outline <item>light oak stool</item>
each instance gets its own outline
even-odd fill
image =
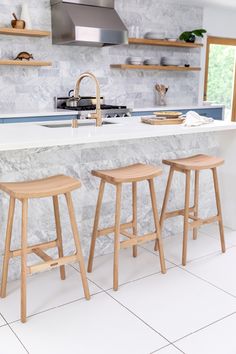
[[[162,174],[162,168],[141,164],[136,164],[129,166],[111,170],[97,171],[92,171],[92,175],[93,175],[101,179],[95,217],[88,266],[88,272],[92,272],[95,247],[97,237],[101,237],[114,232],[114,256],[113,279],[113,286],[114,290],[118,290],[118,273],[119,251],[124,248],[133,247],[133,256],[137,257],[137,246],[151,240],[156,240],[160,256],[161,272],[166,274],[166,270],[162,242],[156,199],[154,184],[154,178]],[[149,184],[155,227],[155,232],[142,236],[138,236],[137,229],[137,182],[145,181],[146,179]],[[99,230],[99,221],[105,185],[105,183],[113,184],[116,188],[115,226]],[[124,224],[120,224],[121,214],[121,205],[122,185],[125,183],[132,183],[132,206],[133,212],[132,221]],[[129,240],[120,241],[120,234],[127,237]],[[127,229],[132,229],[132,233],[127,232]]]
[[[170,166],[170,170],[165,194],[160,221],[162,230],[164,221],[169,218],[181,215],[184,216],[184,230],[183,239],[182,262],[183,266],[185,266],[187,261],[187,246],[189,229],[193,229],[193,239],[196,240],[198,229],[201,225],[213,223],[217,221],[219,224],[220,235],[222,252],[225,253],[225,247],[224,230],[220,198],[219,186],[217,172],[217,167],[223,164],[224,160],[220,158],[204,155],[197,155],[195,156],[173,160],[163,160],[163,163]],[[199,179],[200,171],[209,169],[212,170],[215,193],[217,209],[217,215],[206,219],[199,219]],[[175,171],[186,174],[185,199],[185,205],[184,209],[170,212],[166,211],[170,193],[172,180]],[[194,171],[195,175],[194,207],[190,207],[190,192],[191,172]],[[188,222],[190,218],[193,222]],[[156,243],[155,250],[158,246]]]
[[[79,180],[63,175],[59,175],[43,179],[25,182],[9,183],[0,183],[0,189],[9,194],[10,200],[6,236],[4,262],[3,260],[2,283],[0,295],[4,299],[6,296],[6,291],[8,272],[8,267],[10,258],[20,256],[21,258],[21,321],[26,323],[26,278],[27,274],[31,274],[60,266],[60,279],[65,280],[65,265],[69,263],[77,261],[79,262],[83,286],[86,299],[89,301],[90,297],[85,268],[75,216],[73,204],[70,192],[80,188],[81,184]],[[57,239],[56,240],[28,247],[27,244],[27,229],[28,207],[28,200],[34,198],[44,198],[47,197],[52,197],[54,210]],[[77,254],[69,256],[63,256],[63,249],[58,196],[64,193],[66,200]],[[22,215],[21,238],[21,249],[10,251],[11,239],[16,198],[22,203]],[[34,253],[45,262],[30,266],[27,266],[27,254]],[[53,259],[43,251],[54,247],[58,248],[59,258]]]

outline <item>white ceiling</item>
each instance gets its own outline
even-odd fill
[[[236,8],[236,0],[188,0],[187,3],[192,3],[200,5],[215,5],[227,7],[232,7]]]

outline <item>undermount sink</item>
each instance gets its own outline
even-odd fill
[[[52,123],[44,124],[41,126],[48,128],[67,128],[71,127],[71,122],[67,122],[69,123],[57,123],[59,124]],[[78,128],[88,126],[95,126],[95,121],[87,121],[89,122],[79,121],[78,119]],[[117,124],[117,123],[105,121],[104,122],[103,120],[102,125],[110,125]]]

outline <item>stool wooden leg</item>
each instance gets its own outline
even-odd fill
[[[217,169],[215,168],[212,169],[213,174],[214,184],[216,200],[217,208],[219,219],[219,225],[221,244],[222,252],[225,253],[226,251],[225,241],[224,234],[224,229],[222,213],[220,197],[219,185],[218,180]]]
[[[113,288],[116,292],[118,289],[118,273],[119,259],[120,239],[120,228],[121,208],[121,200],[122,186],[123,185],[119,184],[116,187],[116,200],[115,219],[115,228],[114,247],[114,258],[113,277]]]
[[[60,258],[63,257],[63,248],[62,235],[60,219],[59,204],[58,200],[58,196],[53,196],[53,203],[54,209],[55,223],[56,227],[57,241],[58,253]],[[60,266],[60,275],[62,280],[65,280],[65,266],[63,265],[64,266]]]
[[[154,219],[155,226],[156,230],[155,231],[157,235],[156,244],[157,242],[159,252],[161,268],[162,273],[164,274],[166,273],[166,269],[164,255],[162,240],[160,223],[159,222],[158,212],[156,199],[155,188],[153,179],[152,179],[148,181],[149,183],[150,193],[151,197],[152,207]]]
[[[161,231],[162,231],[165,219],[165,215],[169,198],[170,194],[171,186],[173,178],[174,170],[175,169],[170,168],[167,185],[166,188],[163,204],[161,213],[160,222]],[[155,251],[158,251],[158,243],[156,240],[155,247]]]
[[[103,180],[101,180],[100,185],[99,192],[96,209],[94,224],[93,229],[92,238],[91,242],[89,259],[88,264],[88,272],[91,273],[92,271],[94,255],[95,250],[96,240],[98,232],[98,230],[100,215],[102,204],[103,197],[104,193],[105,183]]]
[[[200,172],[199,171],[195,171],[195,182],[194,199],[194,217],[198,217],[199,207],[199,176]],[[198,228],[194,228],[193,231],[193,239],[196,240],[198,235]]]
[[[8,215],[7,228],[6,232],[5,249],[3,265],[2,274],[2,282],[0,296],[3,298],[7,297],[6,296],[6,290],[8,274],[8,269],[10,257],[10,253],[11,239],[12,233],[13,221],[15,206],[15,198],[10,197],[10,201]]]
[[[133,234],[137,236],[137,182],[133,182],[132,185],[132,199],[133,217]],[[136,245],[134,246],[133,247],[133,257],[137,257],[137,245]]]
[[[75,217],[75,214],[72,200],[71,195],[70,193],[66,193],[65,195],[67,203],[69,214],[72,230],[76,248],[76,253],[78,260],[80,268],[81,275],[83,286],[85,296],[88,301],[90,299],[90,295],[88,285],[85,268],[83,256],[79,238],[79,234]]]
[[[22,200],[22,227],[21,254],[21,322],[24,323],[26,322],[26,287],[27,267],[27,228],[28,208],[28,201],[29,200],[26,199]]]
[[[186,178],[185,197],[185,202],[184,221],[184,229],[183,242],[182,261],[182,265],[185,266],[187,261],[187,244],[188,240],[189,222],[189,212],[190,194],[190,187],[191,177],[191,173],[190,171],[186,171]]]

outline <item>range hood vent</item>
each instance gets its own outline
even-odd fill
[[[81,46],[90,46],[99,47],[123,44],[128,44],[128,31],[114,8],[114,0],[51,0],[52,10],[52,36],[53,44]]]

